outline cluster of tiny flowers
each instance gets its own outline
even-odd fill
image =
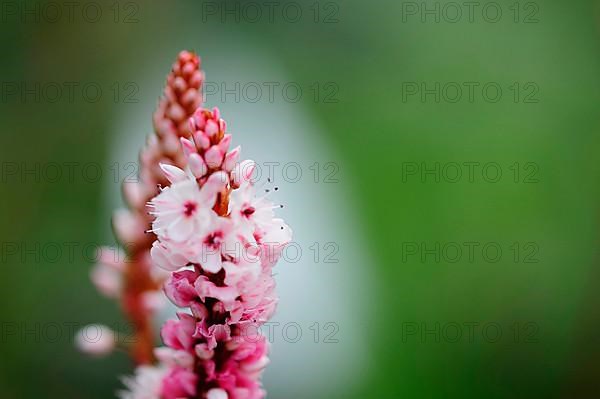
[[[139,368],[136,377],[125,381],[129,390],[121,395],[127,399],[156,398],[258,399],[265,396],[260,383],[262,371],[268,362],[266,338],[258,333],[258,327],[272,317],[277,301],[272,271],[284,247],[291,239],[291,229],[280,219],[275,217],[273,204],[266,195],[258,196],[251,178],[254,168],[253,161],[239,162],[240,148],[229,149],[231,136],[225,133],[226,126],[217,109],[209,110],[199,108],[190,119],[191,139],[180,139],[187,165],[183,169],[172,165],[160,164],[169,184],[149,204],[151,216],[155,216],[151,229],[157,238],[152,247],[151,254],[154,264],[170,273],[164,285],[165,295],[182,310],[177,314],[178,319],[166,321],[160,334],[166,347],[155,349],[155,355],[159,361],[158,366]],[[143,383],[153,377],[153,383]]]
[[[179,55],[178,60],[173,64],[171,73],[167,76],[167,83],[162,97],[153,118],[155,134],[149,136],[145,147],[140,154],[140,174],[138,182],[124,182],[123,190],[125,199],[131,210],[123,210],[116,214],[113,222],[117,235],[121,242],[133,247],[127,249],[135,251],[140,247],[146,251],[152,243],[153,237],[145,234],[151,221],[146,211],[146,203],[159,193],[158,186],[168,184],[160,168],[160,163],[166,163],[183,167],[186,162],[179,140],[183,137],[190,137],[191,133],[187,120],[201,104],[201,86],[204,76],[200,69],[200,61],[197,56],[184,50]]]
[[[153,220],[146,210],[146,203],[159,193],[158,186],[169,184],[159,167],[160,163],[167,163],[184,167],[187,161],[179,142],[180,137],[191,137],[191,132],[187,121],[202,102],[201,89],[204,75],[200,68],[200,60],[198,56],[188,51],[181,51],[167,78],[166,86],[153,117],[155,134],[150,135],[144,148],[140,154],[140,173],[138,182],[123,182],[123,192],[128,208],[116,211],[113,217],[113,226],[118,239],[126,249],[126,254],[109,247],[101,248],[98,262],[92,270],[91,279],[99,292],[110,298],[120,301],[127,318],[132,322],[136,339],[131,349],[134,360],[139,364],[148,364],[152,362],[153,335],[151,319],[154,311],[164,303],[164,295],[159,291],[167,273],[162,273],[151,267],[150,251],[154,238],[152,234],[146,234]],[[89,345],[79,345],[80,349],[88,353],[97,354]],[[107,353],[112,349],[105,346]]]

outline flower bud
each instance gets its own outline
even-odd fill
[[[226,154],[224,161],[222,166],[225,171],[231,172],[234,168],[236,164],[238,161],[241,149],[241,148],[242,147],[238,146]]]
[[[113,225],[116,235],[120,242],[126,245],[136,242],[143,236],[145,230],[145,226],[142,221],[140,221],[138,217],[128,210],[120,209],[115,212],[113,216]]]
[[[218,144],[219,147],[222,153],[226,153],[228,151],[230,144],[232,140],[232,136],[229,134],[225,134],[221,140]]]
[[[189,156],[192,153],[196,152],[196,148],[193,142],[187,139],[182,137],[180,140],[182,147],[185,156]]]
[[[197,153],[191,153],[188,160],[190,169],[193,174],[196,178],[200,178],[204,176],[208,172],[208,168],[203,158]]]
[[[207,150],[204,156],[206,163],[210,168],[215,169],[221,166],[223,159],[223,153],[220,149],[218,145],[214,145]]]
[[[102,357],[112,352],[115,346],[115,334],[109,327],[99,324],[90,324],[79,330],[75,338],[76,347],[82,352],[90,355]]]
[[[98,263],[92,269],[90,273],[90,279],[99,292],[109,298],[118,298],[121,292],[122,282],[122,277],[120,272],[107,266],[106,264]]]

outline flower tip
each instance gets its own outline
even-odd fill
[[[178,57],[180,62],[187,62],[192,60],[195,58],[195,54],[192,52],[187,50],[183,50],[179,53]]]

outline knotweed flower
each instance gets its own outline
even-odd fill
[[[133,328],[135,336],[131,349],[134,360],[139,364],[147,364],[153,361],[154,334],[151,321],[152,313],[160,304],[155,294],[160,288],[165,275],[152,272],[150,258],[150,252],[154,238],[152,234],[146,234],[150,227],[152,216],[147,214],[146,203],[159,193],[158,185],[168,185],[171,175],[162,171],[160,167],[161,162],[184,167],[187,162],[179,142],[180,137],[191,137],[191,132],[187,120],[202,102],[201,87],[205,76],[200,69],[200,59],[193,53],[183,50],[178,56],[167,79],[166,87],[153,118],[155,134],[150,136],[145,147],[140,154],[140,170],[138,182],[128,182],[123,184],[123,195],[130,209],[116,211],[113,218],[113,225],[116,236],[127,251],[127,259],[116,265],[100,261],[93,269],[91,279],[101,293],[109,297],[119,299],[123,309]],[[195,211],[189,203],[190,218],[183,218],[169,233],[170,238],[182,240],[195,229],[194,220],[203,220],[197,217],[191,218]],[[177,194],[185,200],[186,193],[180,190]],[[168,213],[168,209],[158,209],[164,215]],[[176,219],[178,215],[173,214],[171,218]]]
[[[268,362],[266,338],[258,333],[258,329],[274,312],[277,300],[274,291],[272,269],[283,248],[291,239],[291,229],[281,220],[274,217],[274,205],[265,197],[257,197],[251,176],[255,164],[249,160],[238,164],[240,149],[228,150],[232,137],[225,133],[226,126],[217,109],[210,110],[199,108],[190,119],[192,139],[180,139],[186,159],[185,168],[162,164],[162,170],[170,183],[149,204],[153,217],[152,230],[157,238],[152,247],[152,258],[156,265],[169,271],[170,275],[164,286],[165,295],[177,306],[183,309],[174,320],[166,321],[160,334],[166,347],[155,350],[161,369],[168,370],[161,377],[159,393],[148,398],[258,399],[265,396],[260,383],[261,373]]]

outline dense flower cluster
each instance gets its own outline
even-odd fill
[[[188,51],[182,51],[173,65],[153,119],[155,133],[149,137],[145,147],[140,154],[140,173],[138,182],[125,182],[123,186],[124,197],[129,207],[115,212],[113,219],[113,226],[117,237],[127,251],[126,255],[111,248],[101,248],[99,261],[92,271],[91,280],[102,294],[120,301],[124,311],[134,329],[135,339],[131,349],[134,360],[139,364],[147,364],[153,362],[154,337],[151,320],[153,312],[160,303],[158,294],[165,277],[164,273],[157,273],[151,267],[150,250],[154,237],[148,233],[152,220],[146,209],[147,202],[159,193],[158,186],[169,184],[160,168],[160,162],[183,167],[187,162],[178,140],[182,137],[190,137],[191,133],[187,120],[202,103],[201,89],[204,75],[200,68],[200,60],[198,56]],[[79,347],[86,352],[91,352],[88,345]]]
[[[162,328],[161,335],[166,346],[155,350],[159,365],[150,369],[137,370],[137,378],[126,382],[130,390],[123,394],[124,398],[160,398],[257,399],[265,396],[260,384],[260,375],[267,362],[267,342],[256,328],[271,317],[276,307],[272,269],[285,245],[291,240],[291,230],[281,219],[275,218],[273,203],[264,196],[257,196],[251,177],[254,169],[253,161],[238,162],[240,147],[230,150],[231,135],[225,134],[226,126],[217,109],[211,111],[199,108],[190,119],[192,140],[181,138],[181,144],[187,161],[185,169],[163,163],[161,167],[169,183],[149,204],[153,217],[152,230],[157,238],[151,249],[152,260],[159,267],[171,273],[163,287],[167,297],[177,306],[186,310],[178,313],[178,319],[168,321]],[[151,374],[160,375],[160,385],[137,382]]]

